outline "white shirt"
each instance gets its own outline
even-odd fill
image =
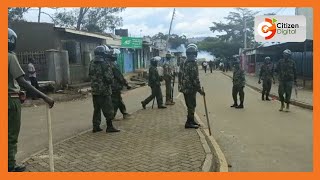
[[[208,65],[207,62],[203,62],[205,63],[202,65],[207,66]]]
[[[28,66],[28,71],[31,72],[29,71],[34,72],[35,72],[34,74],[29,73],[29,77],[36,77],[36,76],[35,68],[33,64],[31,63],[29,63]]]

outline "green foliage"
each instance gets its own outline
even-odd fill
[[[23,17],[24,13],[29,12],[27,11],[31,8],[27,8],[27,7],[25,8],[8,8],[8,19],[9,25],[11,22],[18,21],[24,21]]]
[[[67,10],[65,9],[62,11],[56,13],[55,16],[56,24],[62,26],[62,27],[73,28],[77,30],[82,30],[92,32],[103,32],[106,30],[111,30],[116,27],[122,25],[122,18],[116,15],[118,13],[124,10],[126,8],[76,8],[72,10]]]
[[[178,48],[181,44],[185,44],[185,46],[188,42],[187,37],[184,35],[180,36],[176,34],[171,34],[170,37],[168,44],[169,42],[169,48],[174,49]],[[153,40],[158,39],[167,40],[168,36],[168,34],[164,34],[161,32],[159,32],[159,33],[153,36],[152,39]]]

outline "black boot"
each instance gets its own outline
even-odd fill
[[[264,93],[262,93],[262,101],[266,100],[264,98]]]
[[[94,133],[102,131],[102,130],[104,130],[99,127],[94,127],[92,131]]]
[[[266,101],[270,101],[268,92],[266,95]]]
[[[192,128],[196,129],[200,127],[199,126],[192,123],[192,120],[189,118],[188,118],[185,124],[185,128],[187,129],[188,128]]]
[[[112,121],[108,121],[107,124],[106,134],[107,133],[119,132],[121,131],[113,127]]]
[[[22,165],[15,165],[14,167],[10,168],[8,168],[8,172],[24,172],[26,170],[26,166]]]
[[[146,105],[143,100],[142,102],[141,100],[141,102],[143,109],[146,109]]]
[[[238,109],[240,109],[244,108],[243,102],[241,102],[239,106],[235,107]]]
[[[160,109],[164,109],[168,107],[161,105],[160,105],[157,107]]]
[[[229,107],[237,107],[238,105],[236,101],[232,106]]]
[[[197,123],[194,119],[194,117],[191,121],[192,124],[195,125],[199,126],[200,128],[200,124]]]

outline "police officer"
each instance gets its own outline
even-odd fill
[[[15,156],[17,152],[17,145],[21,122],[21,105],[25,98],[25,94],[20,91],[20,86],[24,87],[28,91],[36,95],[44,100],[49,106],[51,108],[53,107],[54,103],[53,99],[52,99],[41,92],[27,82],[24,78],[25,73],[24,72],[19,64],[18,60],[14,52],[16,46],[17,36],[15,32],[12,29],[8,28],[8,89],[8,172],[22,172],[26,170],[25,166],[16,164]]]
[[[173,72],[173,68],[170,61],[171,59],[171,54],[167,52],[165,61],[163,65],[163,77],[165,81],[166,91],[166,105],[174,105],[172,94],[172,88],[173,88],[171,83],[173,78],[174,78]]]
[[[148,84],[150,87],[152,91],[152,94],[143,101],[141,102],[143,109],[146,109],[146,105],[155,98],[157,99],[158,108],[161,109],[163,109],[167,107],[163,106],[163,98],[161,90],[161,85],[160,83],[161,79],[158,72],[157,67],[158,62],[162,59],[158,56],[151,58],[150,63],[151,65],[149,69],[149,80]]]
[[[120,53],[121,52],[117,49],[112,49],[113,51],[111,61],[112,69],[114,77],[114,80],[112,86],[112,93],[111,98],[112,96],[112,101],[114,108],[114,115],[115,117],[119,108],[120,111],[123,115],[123,119],[127,119],[130,118],[131,115],[127,113],[125,104],[124,103],[121,96],[121,91],[123,88],[123,86],[126,86],[127,89],[131,89],[131,88],[121,72],[117,65],[117,57]],[[112,47],[107,47],[110,48]]]
[[[261,84],[261,78],[263,82],[262,98],[263,102],[265,100],[270,101],[269,96],[269,94],[271,89],[272,83],[272,79],[274,84],[275,82],[273,74],[273,66],[270,60],[272,59],[269,57],[265,57],[265,61],[263,65],[261,66],[259,75],[259,79],[258,83]],[[264,98],[265,97],[267,98]]]
[[[241,69],[238,61],[237,61],[235,62],[234,63],[233,81],[232,95],[234,102],[234,104],[230,107],[234,107],[238,109],[244,108],[243,101],[244,103],[244,97],[245,77],[244,71]],[[240,99],[240,103],[238,106],[237,100],[237,96],[239,92]]]
[[[199,126],[200,125],[195,122],[194,116],[196,105],[196,94],[198,91],[201,95],[205,95],[205,94],[202,90],[200,85],[199,76],[198,66],[196,60],[198,52],[198,48],[195,44],[191,44],[187,46],[186,53],[187,58],[182,70],[181,85],[181,91],[184,95],[185,102],[188,110],[187,120],[185,124],[185,128],[198,128]]]
[[[100,128],[101,120],[101,109],[105,117],[107,125],[106,132],[109,133],[116,132],[121,131],[113,127],[112,120],[114,117],[114,111],[111,97],[112,91],[111,87],[114,78],[112,68],[111,61],[112,55],[112,51],[106,46],[101,45],[96,47],[94,51],[95,58],[91,60],[89,68],[89,76],[91,80],[92,96],[94,110],[92,122],[93,122],[93,133],[98,132],[103,130]]]
[[[277,72],[279,80],[279,86],[278,90],[279,96],[281,103],[281,107],[278,111],[283,111],[284,107],[284,103],[286,103],[286,109],[287,113],[289,111],[289,107],[292,89],[293,83],[297,86],[296,75],[296,67],[295,63],[291,58],[291,50],[287,49],[283,51],[283,59],[280,59],[277,66]],[[285,99],[284,97],[285,94]]]

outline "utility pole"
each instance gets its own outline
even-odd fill
[[[169,31],[166,44],[166,49],[168,52],[168,43],[170,36],[172,24],[174,18],[175,12],[175,8],[174,8],[171,21],[170,24]]]
[[[246,22],[247,24],[246,19],[244,16],[244,49],[248,48],[247,47],[247,25]]]
[[[42,12],[41,11],[41,7],[39,7],[38,19],[38,23],[40,23],[41,14]]]

